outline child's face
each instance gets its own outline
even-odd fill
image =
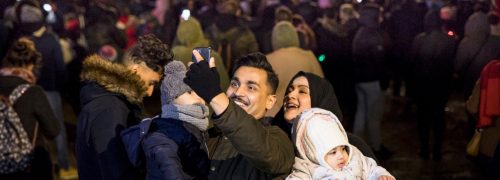
[[[205,104],[205,101],[200,97],[193,91],[189,91],[187,92],[186,92],[174,99],[173,103],[175,104],[182,105],[202,104]]]
[[[347,165],[348,157],[348,153],[346,147],[347,146],[337,146],[328,152],[325,157],[325,160],[330,167],[336,170],[339,170]]]

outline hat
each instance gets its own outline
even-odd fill
[[[187,20],[180,19],[176,34],[178,39],[182,45],[188,46],[200,43],[203,43],[204,45],[200,44],[195,46],[207,46],[209,43],[204,36],[202,28],[199,22],[196,18],[192,17],[191,17]]]
[[[35,7],[28,4],[26,4],[21,7],[19,17],[20,23],[39,23],[43,21],[43,14],[40,8]]]
[[[113,46],[106,44],[107,45],[103,45],[99,50],[99,55],[100,55],[105,58],[111,61],[115,61],[117,58],[118,54],[116,50]]]
[[[294,26],[290,22],[284,21],[280,21],[273,27],[272,34],[272,44],[273,50],[277,50],[281,48],[294,47],[298,47],[300,46],[298,34],[296,31]]]
[[[174,99],[179,96],[186,92],[191,91],[191,88],[183,82],[187,71],[185,65],[181,61],[175,60],[168,63],[164,68],[164,77],[161,86],[161,101],[162,105],[171,104]]]

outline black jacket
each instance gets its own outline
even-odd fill
[[[128,70],[125,66],[113,64],[95,55],[87,58],[83,65],[82,78],[86,84],[82,87],[80,96],[82,107],[77,126],[76,153],[78,165],[79,179],[104,179],[108,180],[115,179],[140,179],[139,173],[128,160],[124,147],[119,135],[121,131],[128,127],[139,123],[141,116],[141,102],[146,90],[145,85],[138,76]]]
[[[44,32],[40,37],[32,36],[32,40],[34,43],[37,50],[41,53],[42,57],[42,66],[40,70],[39,80],[38,78],[37,84],[43,87],[47,91],[60,91],[63,87],[64,83],[66,79],[65,72],[65,67],[63,57],[62,50],[57,37],[54,35],[47,32]]]
[[[59,134],[60,130],[59,124],[56,120],[55,116],[49,103],[44,93],[42,88],[39,86],[32,86],[17,100],[13,106],[20,119],[27,134],[29,139],[33,139],[34,134],[34,130],[36,122],[39,122],[39,133],[36,142],[36,146],[43,146],[44,144],[43,138],[44,136],[49,139],[52,139]],[[18,86],[22,84],[28,84],[28,82],[18,77],[10,76],[0,76],[0,94],[5,96],[9,96],[12,91]]]

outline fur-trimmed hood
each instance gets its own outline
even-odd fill
[[[109,92],[121,94],[125,96],[130,103],[139,105],[142,104],[143,97],[147,94],[147,88],[144,82],[140,78],[140,77],[131,71],[125,66],[121,64],[113,63],[109,61],[104,59],[98,55],[92,55],[87,57],[83,63],[82,72],[80,76],[82,81],[87,81],[94,82],[101,86]]]

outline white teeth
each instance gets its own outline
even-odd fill
[[[235,103],[236,104],[241,107],[241,106],[245,106],[245,104],[241,102],[237,101],[234,101]]]
[[[289,108],[298,108],[299,106],[295,104],[286,104],[286,107]]]

